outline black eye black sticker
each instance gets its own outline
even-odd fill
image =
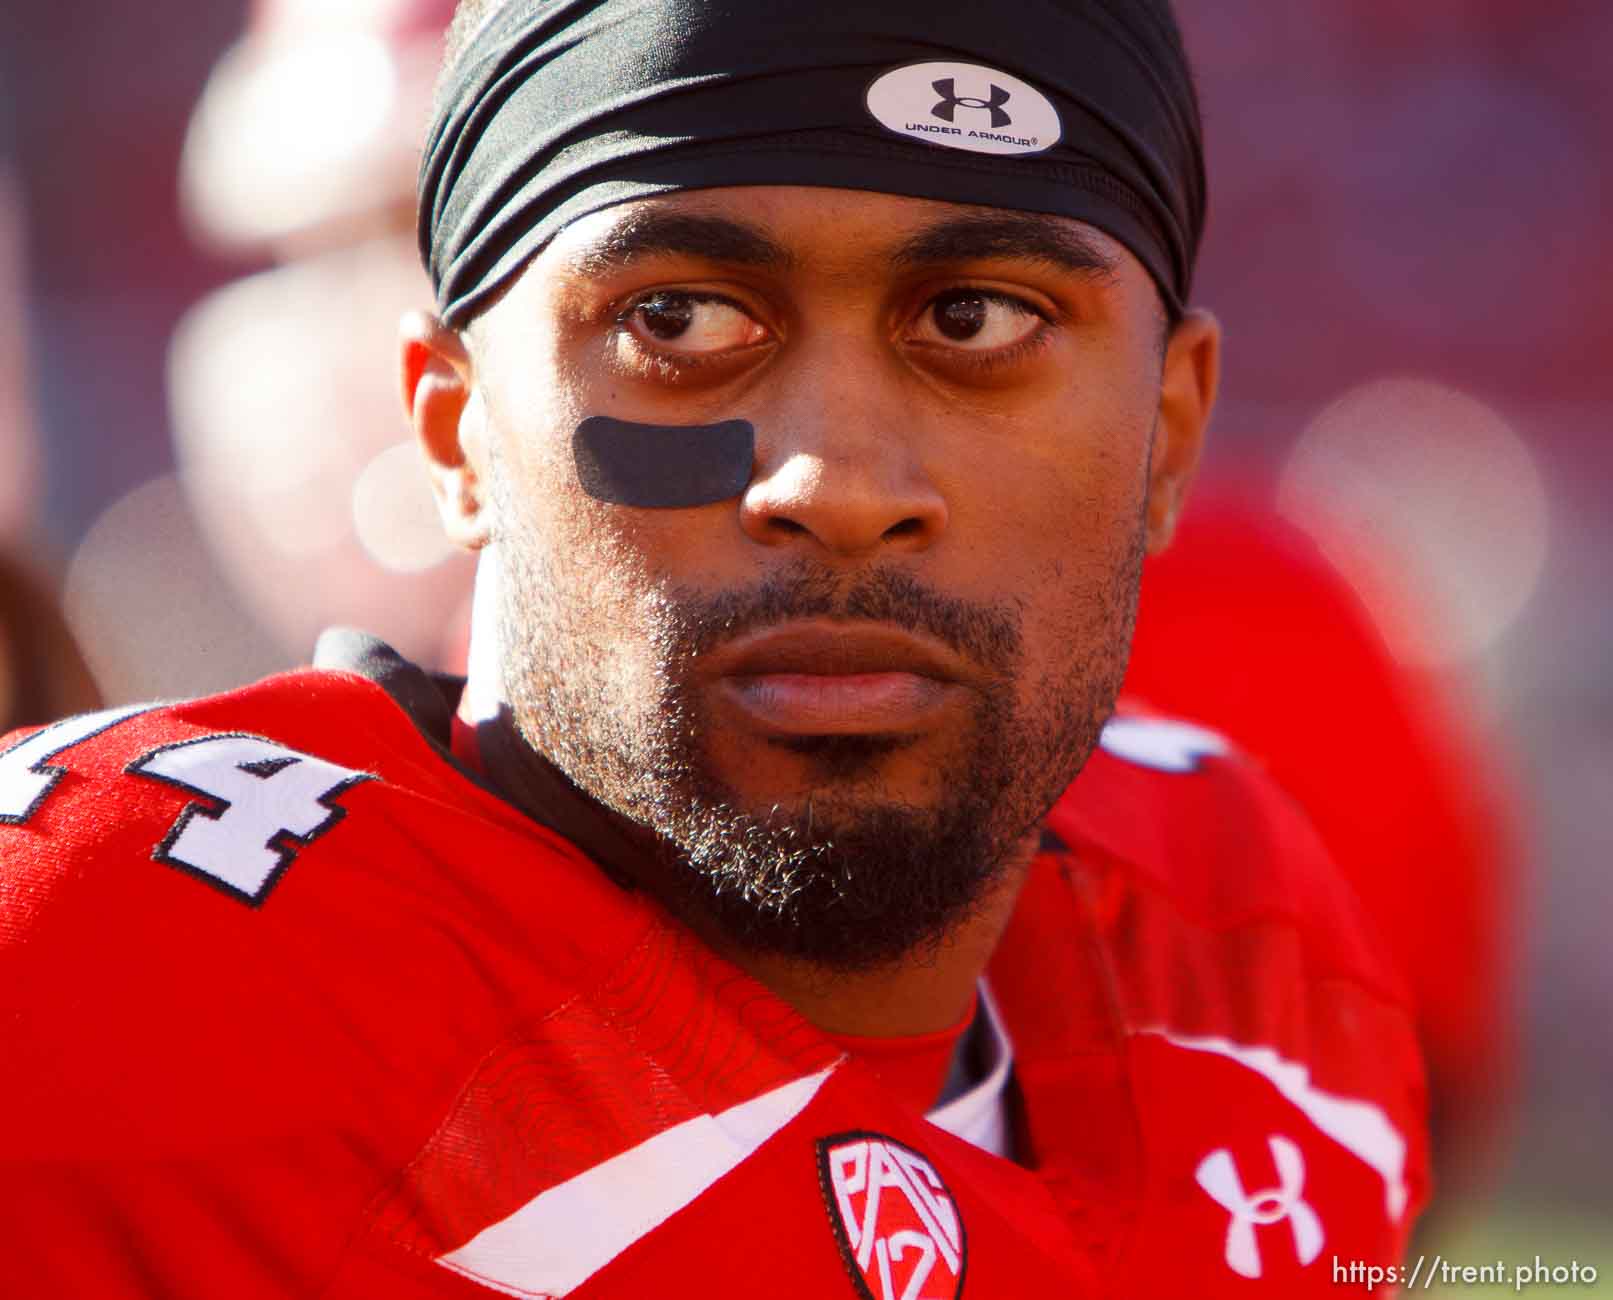
[[[752,477],[755,437],[754,427],[749,421],[735,420],[700,426],[666,426],[632,423],[601,416],[585,418],[574,435],[572,445],[578,478],[585,492],[599,501],[641,508],[687,508],[711,504],[741,495]]]

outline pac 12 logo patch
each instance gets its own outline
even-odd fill
[[[967,1260],[966,1233],[952,1196],[929,1161],[900,1142],[880,1134],[856,1131],[824,1138],[817,1143],[820,1179],[831,1223],[848,1269],[864,1300],[957,1300],[961,1295]]]

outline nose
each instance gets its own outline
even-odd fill
[[[891,381],[881,381],[864,350],[788,384],[795,394],[770,403],[758,422],[758,470],[741,501],[741,525],[752,540],[770,546],[813,545],[834,556],[849,558],[922,551],[934,545],[947,528],[947,500],[922,463],[926,449],[920,420]]]

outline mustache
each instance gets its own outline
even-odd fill
[[[713,594],[677,587],[664,593],[664,651],[677,659],[694,659],[748,633],[795,620],[814,618],[874,623],[926,634],[990,674],[1004,678],[1013,676],[1023,656],[1022,602],[972,602],[937,591],[904,570],[889,569],[864,572],[853,578],[803,562],[748,587]]]

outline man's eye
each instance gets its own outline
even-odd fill
[[[763,341],[768,336],[765,328],[737,305],[723,298],[682,292],[657,292],[633,304],[621,319],[635,339],[653,351],[695,354],[712,354],[735,349]]]
[[[1011,297],[978,290],[954,290],[939,295],[927,304],[917,323],[916,335],[919,341],[969,350],[990,351],[1011,346],[1032,337],[1044,319],[1026,303]]]

